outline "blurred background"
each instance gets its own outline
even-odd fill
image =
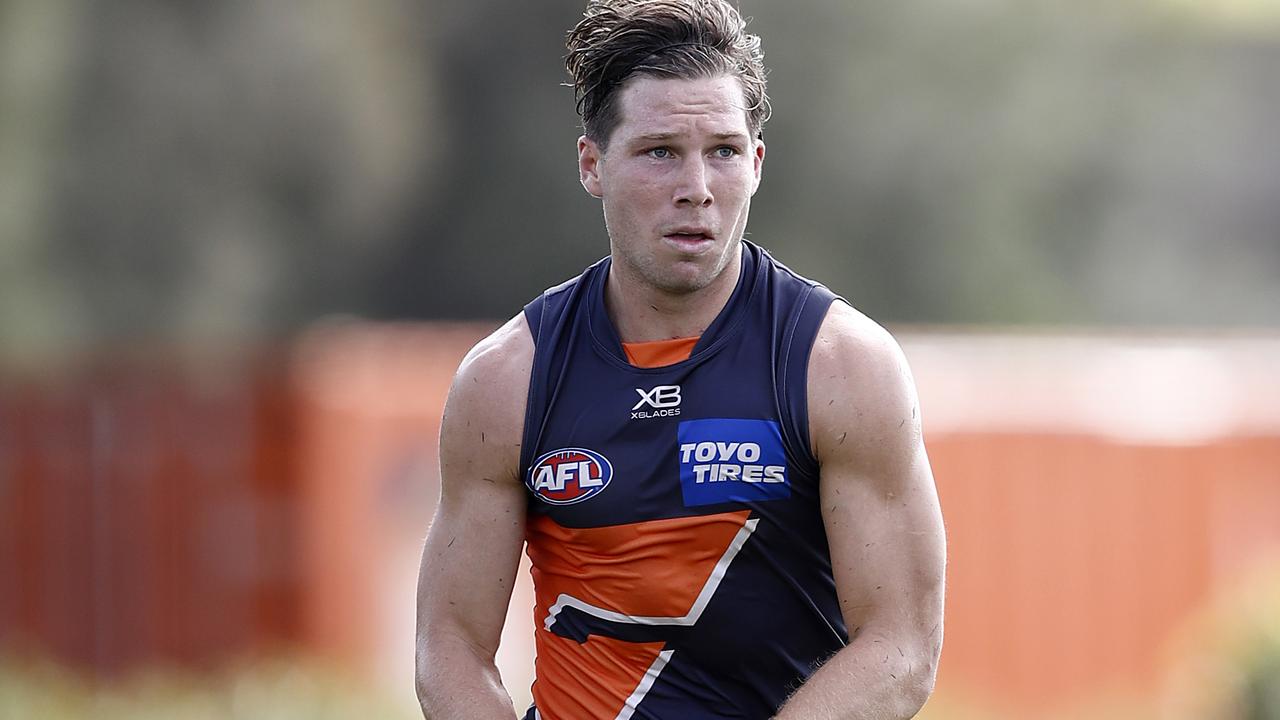
[[[447,382],[467,348],[533,297],[608,252],[599,206],[576,182],[574,102],[562,68],[563,40],[584,2],[408,2],[404,0],[229,2],[0,0],[0,718],[413,718],[413,608],[418,556],[437,495],[436,435]],[[914,367],[950,541],[947,635],[937,692],[922,716],[936,720],[1031,718],[1280,719],[1280,1],[1262,0],[740,2],[764,42],[773,103],[764,183],[755,199],[749,236],[798,271],[824,282],[896,333]],[[532,597],[522,572],[499,660],[519,709],[529,700]]]

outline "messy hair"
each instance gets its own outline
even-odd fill
[[[746,22],[728,0],[590,0],[582,20],[568,33],[566,67],[572,79],[578,109],[586,136],[604,149],[619,120],[616,92],[634,75],[687,79],[731,75],[740,81],[746,102],[747,123],[753,135],[758,135],[770,114],[760,37],[746,32]]]

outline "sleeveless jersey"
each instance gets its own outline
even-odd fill
[[[604,307],[604,287],[611,261],[603,258],[578,277],[548,291],[524,308],[536,344],[521,453],[521,472],[528,490],[527,543],[535,589],[536,677],[527,720],[691,720],[768,718],[820,663],[849,640],[837,599],[819,502],[818,469],[809,444],[806,381],[811,344],[834,295],[823,286],[792,273],[761,248],[743,240],[741,276],[730,299],[684,361],[656,369],[631,366]]]

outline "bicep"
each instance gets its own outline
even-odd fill
[[[420,622],[419,634],[446,630],[491,653],[496,650],[517,570],[524,531],[524,500],[522,487],[475,478],[448,480],[442,475],[443,491],[424,548],[418,590]],[[449,489],[449,484],[466,486]]]
[[[945,539],[940,510],[925,451],[921,445],[891,476],[878,477],[834,463],[824,467],[822,477],[823,516],[842,613],[852,635],[861,629],[884,635],[924,640],[937,629],[942,609],[942,582],[945,560]]]
[[[945,564],[945,532],[932,473],[922,440],[921,421],[914,385],[900,349],[886,331],[850,309],[834,307],[816,341],[810,367],[811,435],[820,466],[822,511],[842,613],[851,633],[868,632],[908,643],[919,641],[922,652],[940,640]]]
[[[518,567],[523,542],[526,502],[524,487],[517,476],[524,404],[523,397],[506,392],[529,376],[520,356],[486,356],[481,346],[478,357],[465,361],[451,389],[442,423],[440,443],[441,494],[424,548],[418,588],[419,636],[441,631],[456,635],[491,654],[497,646]]]

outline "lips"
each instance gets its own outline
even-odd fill
[[[679,226],[668,230],[663,236],[668,239],[678,243],[696,243],[704,241],[713,240],[714,237],[707,228],[699,226]]]

